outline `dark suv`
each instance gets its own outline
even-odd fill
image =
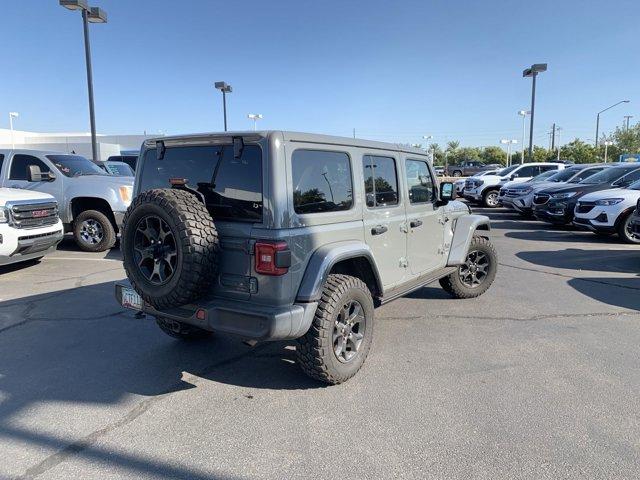
[[[640,164],[623,164],[610,167],[576,184],[558,186],[546,189],[536,193],[533,200],[533,214],[539,220],[560,225],[570,224],[573,220],[575,207],[579,198],[588,193],[613,188],[625,188],[640,179]]]

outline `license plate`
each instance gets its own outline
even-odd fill
[[[138,293],[131,288],[122,287],[122,291],[121,302],[122,306],[128,308],[138,310],[142,310],[142,299]]]

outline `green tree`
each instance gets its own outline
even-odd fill
[[[563,160],[568,160],[577,163],[592,163],[600,161],[597,154],[595,147],[577,138],[572,141],[564,145],[560,149],[560,158]]]
[[[502,148],[495,146],[488,146],[483,148],[482,152],[480,153],[480,157],[482,161],[488,164],[495,164],[493,163],[504,164],[505,162],[506,154]]]

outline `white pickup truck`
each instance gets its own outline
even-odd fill
[[[0,265],[4,265],[23,261],[39,259],[51,251],[55,250],[57,245],[63,239],[63,225],[58,215],[58,205],[54,197],[48,194],[34,191],[9,188],[0,188]]]

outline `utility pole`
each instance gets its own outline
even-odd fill
[[[353,137],[355,140],[356,136],[356,130],[357,129],[353,128]]]
[[[552,151],[556,150],[555,149],[555,141],[556,129],[556,125],[557,124],[553,123],[552,130],[551,150]]]
[[[628,130],[629,128],[630,119],[634,117],[631,115],[626,115],[622,118],[624,118],[625,128],[625,130]]]

